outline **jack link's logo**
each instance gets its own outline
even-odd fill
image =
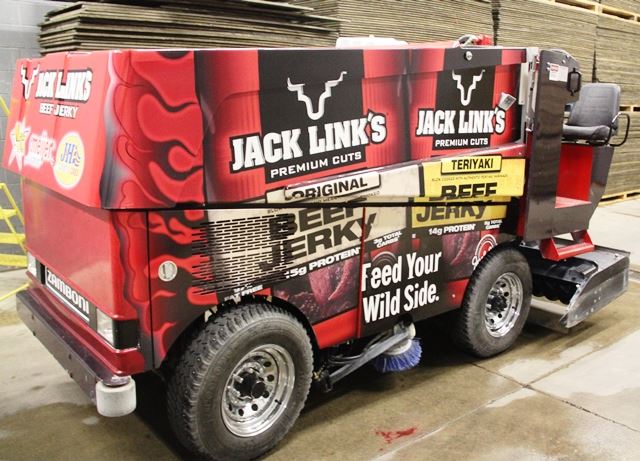
[[[320,88],[324,84],[323,92],[316,99],[315,94],[309,96],[309,88],[303,83],[292,83],[290,78],[282,77],[278,79],[283,85],[285,80],[288,92],[283,90],[284,100],[292,101],[292,95],[287,92],[297,94],[297,101],[303,102],[309,119],[299,118],[298,113],[302,106],[294,103],[297,122],[303,126],[295,128],[278,124],[269,131],[258,133],[244,134],[230,138],[231,153],[230,172],[234,173],[254,168],[265,168],[265,179],[268,183],[305,175],[315,172],[352,165],[366,161],[365,154],[366,145],[383,143],[387,137],[386,115],[367,109],[365,114],[359,116],[356,107],[342,108],[336,98],[329,104],[336,104],[336,111],[330,111],[325,115],[327,100],[332,97],[332,92],[344,79],[348,72],[344,70],[339,72],[337,79],[320,82]],[[339,118],[344,114],[354,118],[346,120],[333,120],[322,123],[317,121],[323,118]]]
[[[332,88],[336,87],[339,83],[343,81],[344,75],[348,73],[346,71],[342,71],[338,79],[326,81],[325,84],[325,91],[319,96],[317,112],[313,110],[313,103],[310,98],[304,92],[305,83],[297,84],[293,84],[289,78],[287,78],[287,87],[289,91],[297,93],[297,99],[305,104],[308,117],[312,120],[319,120],[324,115],[325,105],[325,101],[332,96]]]
[[[23,65],[20,69],[24,100],[28,100],[35,85],[35,93],[34,97],[37,99],[55,99],[63,101],[87,102],[90,96],[92,84],[93,74],[92,69],[50,70],[44,70],[40,71],[39,65],[33,69],[30,78],[27,74],[27,67]],[[41,113],[51,113],[49,112],[42,112],[42,105],[41,107]]]
[[[36,78],[39,73],[39,65],[33,70],[30,78],[27,77],[27,68],[23,65],[21,68],[21,80],[23,87],[23,95],[25,100],[29,99],[30,93]]]
[[[493,103],[493,86],[494,72],[490,69],[470,69],[466,70],[452,70],[450,76],[448,72],[438,76],[439,94],[436,98],[436,108],[430,108],[418,109],[415,136],[433,136],[432,149],[472,148],[489,147],[491,140],[491,135],[504,133],[506,128],[506,110]]]
[[[463,106],[468,106],[471,100],[472,93],[476,88],[478,83],[481,81],[485,71],[485,69],[482,69],[481,74],[472,76],[472,82],[466,90],[466,92],[462,82],[462,76],[456,73],[452,69],[452,78],[456,81],[457,87],[460,92],[460,101]]]

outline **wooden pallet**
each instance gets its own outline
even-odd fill
[[[605,5],[600,5],[599,12],[604,15],[611,16],[615,17],[619,19],[628,20],[636,22],[640,22],[640,14],[617,8]]]
[[[593,0],[533,0],[544,3],[553,4],[559,6],[572,8],[590,12],[595,14],[607,16],[627,21],[640,22],[640,12],[635,12],[603,4]]]
[[[640,189],[631,191],[620,193],[606,195],[602,198],[601,202],[605,204],[611,204],[630,199],[634,199],[640,197]]]
[[[598,14],[600,5],[596,2],[592,0],[528,0],[528,1],[546,4],[574,10],[580,10],[584,12],[590,12],[594,14]],[[500,3],[500,0],[496,0],[498,1],[493,3]]]
[[[596,13],[599,12],[600,5],[598,2],[590,0],[543,0],[547,3],[551,3],[555,4],[568,6],[582,9]]]
[[[640,105],[621,105],[620,107],[620,111],[623,112],[640,112]]]

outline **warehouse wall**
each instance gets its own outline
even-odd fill
[[[39,55],[38,36],[39,29],[38,24],[42,22],[46,13],[50,10],[64,6],[64,3],[41,0],[0,0],[0,94],[8,104],[16,60],[25,57],[34,57]],[[10,188],[16,199],[21,199],[18,176],[0,167],[0,181],[9,184]],[[0,115],[0,145],[4,146],[5,140],[7,119],[3,111]]]

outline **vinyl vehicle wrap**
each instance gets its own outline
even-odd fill
[[[474,266],[465,262],[485,234],[498,239],[508,201],[523,194],[524,150],[519,131],[520,107],[498,108],[502,94],[515,94],[524,50],[482,49],[471,62],[460,58],[461,49],[433,49],[121,51],[59,54],[20,62],[14,83],[4,166],[23,175],[43,206],[58,201],[114,211],[108,223],[115,238],[112,256],[127,273],[121,276],[121,286],[150,277],[150,293],[136,293],[136,317],[154,322],[140,331],[153,345],[153,357],[146,357],[145,368],[159,364],[187,324],[204,309],[249,295],[273,296],[298,308],[315,328],[318,343],[325,347],[357,335],[366,335],[384,328],[399,315],[423,318],[456,306]],[[85,280],[60,263],[28,230],[30,244],[41,259],[51,260],[64,283],[90,296]],[[149,265],[131,265],[144,246],[129,240],[130,227],[137,219],[135,209],[149,209],[138,226],[148,228],[139,235],[148,241]],[[443,200],[470,201],[489,196],[501,200],[500,205],[443,205]],[[491,149],[472,163],[448,158],[479,148]],[[326,336],[323,322],[331,321],[350,324]],[[376,207],[379,203],[398,203],[398,208]],[[161,275],[171,261],[171,277]]]

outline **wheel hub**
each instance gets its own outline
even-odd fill
[[[245,373],[241,378],[240,382],[235,384],[235,387],[240,393],[241,398],[249,397],[253,399],[256,399],[263,396],[267,388],[266,384],[262,380],[256,373]]]
[[[293,390],[295,378],[295,371],[293,361],[289,353],[281,346],[270,344],[257,347],[243,357],[230,374],[223,395],[221,406],[223,421],[230,432],[241,437],[247,437],[254,436],[267,430],[272,426],[285,409]]]
[[[497,337],[505,336],[514,326],[521,312],[523,304],[523,287],[520,278],[511,271],[500,276],[496,281],[490,291],[488,297],[485,307],[485,326],[490,335]]]
[[[507,298],[503,295],[502,294],[498,294],[492,298],[490,302],[491,306],[491,310],[496,314],[501,313],[507,308],[508,302]]]

